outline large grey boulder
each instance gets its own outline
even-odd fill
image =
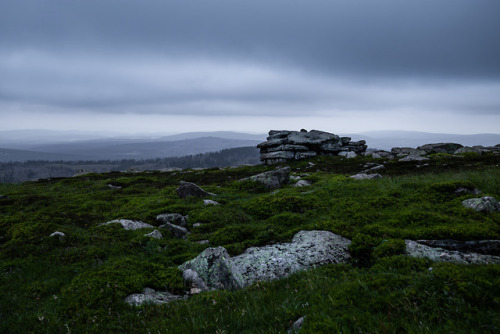
[[[487,196],[483,196],[485,197],[469,199],[462,201],[462,205],[467,208],[470,208],[476,211],[481,212],[492,213],[490,212],[500,211],[500,203],[493,197]]]
[[[289,143],[296,145],[305,145],[309,146],[314,145],[320,145],[328,141],[340,142],[340,137],[334,134],[322,131],[312,130],[308,132],[298,132],[294,131],[290,133],[287,137]]]
[[[232,262],[239,273],[244,279],[243,287],[258,281],[268,281],[283,278],[295,272],[333,263],[342,263],[347,261],[350,257],[348,247],[351,242],[347,239],[328,231],[300,231],[293,238],[292,243],[270,245],[262,247],[253,247],[248,249],[242,254],[232,258]]]
[[[221,247],[214,248],[207,248],[195,258],[182,264],[178,268],[183,271],[183,276],[189,278],[191,282],[196,284],[198,289],[202,290],[210,290],[219,289],[232,290],[242,288],[244,284],[243,278],[234,265],[230,257],[225,248]],[[186,270],[191,270],[197,274],[195,275],[191,272],[186,273]],[[198,278],[202,280],[203,284],[197,281]]]
[[[169,230],[175,238],[185,239],[189,233],[189,231],[184,227],[176,225],[170,223],[166,223],[166,224],[159,226],[159,228],[163,228]]]
[[[436,143],[432,144],[428,144],[417,147],[418,150],[422,150],[426,152],[426,154],[437,153],[445,153],[452,154],[459,149],[464,147],[463,145],[456,143]]]
[[[347,249],[351,241],[328,231],[301,231],[296,234],[291,243],[278,244],[261,247],[253,247],[246,250],[243,254],[230,258],[228,253],[223,247],[207,248],[194,259],[186,262],[179,267],[183,272],[183,276],[193,284],[193,288],[202,291],[209,289],[235,289],[242,288],[258,281],[268,281],[283,278],[295,272],[333,263],[344,263],[351,257]]]
[[[277,189],[288,183],[291,169],[288,166],[283,168],[279,168],[273,171],[266,172],[242,179],[240,181],[250,180],[262,184],[265,188],[270,189]]]
[[[166,214],[161,214],[156,217],[156,220],[164,224],[169,223],[180,226],[185,227],[187,227],[187,221],[186,217],[181,215],[182,214],[174,213],[164,213]]]
[[[113,220],[100,225],[119,224],[121,224],[125,230],[135,230],[145,228],[153,228],[155,227],[151,225],[138,220],[118,219],[117,220]]]
[[[406,255],[418,258],[427,258],[433,261],[442,262],[450,262],[462,264],[487,264],[500,263],[500,256],[485,255],[477,253],[468,253],[448,250],[437,247],[432,247],[409,240],[405,240],[406,246]]]
[[[125,302],[133,306],[139,306],[147,303],[152,304],[162,304],[181,299],[184,297],[169,293],[168,291],[156,291],[150,288],[144,288],[142,293],[132,294],[125,298]]]

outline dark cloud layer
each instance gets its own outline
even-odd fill
[[[277,0],[227,1],[93,0],[78,1],[56,0],[39,1],[17,0],[1,2],[0,9],[0,113],[17,125],[11,112],[78,113],[196,115],[267,116],[301,115],[322,116],[360,112],[401,111],[487,115],[500,115],[500,21],[500,2],[495,0],[420,0],[342,1],[320,0],[305,1]]]

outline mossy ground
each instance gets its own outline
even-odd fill
[[[470,266],[431,263],[425,260],[410,259],[400,255],[404,249],[403,239],[500,239],[500,213],[485,214],[464,208],[460,202],[475,195],[456,195],[457,187],[477,187],[483,194],[500,198],[500,156],[468,154],[463,156],[435,155],[426,163],[386,161],[382,159],[321,157],[292,164],[292,172],[314,182],[313,186],[301,188],[290,185],[274,192],[265,190],[252,182],[239,183],[234,181],[273,168],[262,166],[165,173],[110,173],[30,182],[16,185],[0,184],[0,193],[9,197],[0,201],[0,331],[4,333],[156,332],[175,333],[282,333],[299,317],[306,315],[303,333],[360,332],[500,332],[500,265]],[[160,306],[131,307],[124,303],[124,297],[148,287],[180,293],[187,289],[176,266],[195,256],[209,245],[196,244],[198,240],[210,239],[210,246],[224,246],[234,256],[249,247],[289,241],[296,232],[305,229],[330,230],[353,240],[351,251],[354,257],[351,264],[328,266],[297,274],[283,280],[256,284],[244,290],[234,292],[220,291],[203,293],[186,300]],[[118,225],[98,226],[104,222],[118,218],[137,219],[153,225],[157,214],[176,212],[189,216],[188,224],[192,233],[187,240],[178,240],[162,229],[165,239],[157,240],[143,236],[152,230],[125,231]],[[194,182],[216,195],[220,206],[204,206],[201,199],[179,199],[175,192],[180,180]],[[382,179],[357,181],[347,177],[362,170],[365,163],[385,162]],[[56,230],[68,235],[63,241],[48,236]],[[107,184],[120,185],[122,189],[110,189]]]

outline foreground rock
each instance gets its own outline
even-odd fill
[[[443,249],[443,248],[427,246],[411,240],[405,240],[406,246],[406,255],[419,258],[427,258],[433,261],[444,262],[450,262],[462,264],[491,264],[500,263],[500,256],[485,255],[477,253],[466,253]]]
[[[288,166],[283,168],[279,168],[273,171],[266,172],[246,178],[239,180],[243,181],[250,180],[261,184],[267,189],[277,189],[288,183],[290,176],[290,172],[291,170]]]
[[[178,268],[184,271],[190,270],[196,273],[188,272],[184,277],[191,277],[190,280],[199,290],[226,289],[230,290],[242,288],[258,281],[268,281],[283,278],[295,272],[333,263],[344,263],[351,257],[347,250],[351,241],[328,231],[301,231],[295,235],[291,243],[279,244],[249,248],[242,254],[231,258],[224,247],[208,248],[192,260],[186,262]],[[201,279],[201,283],[197,278]]]
[[[214,194],[205,191],[197,185],[193,183],[190,182],[180,181],[180,185],[177,189],[177,193],[179,197],[184,199],[190,196],[201,198],[214,195]]]
[[[489,196],[485,196],[485,197],[469,199],[462,201],[462,205],[467,208],[470,208],[476,211],[481,212],[491,213],[492,212],[500,211],[500,203],[494,198]]]
[[[117,224],[121,224],[125,230],[135,230],[143,228],[154,228],[154,226],[150,225],[138,220],[116,219],[118,220],[113,220],[105,223],[101,225]]]
[[[125,302],[133,306],[139,306],[147,303],[152,304],[162,304],[170,302],[181,299],[184,299],[184,297],[172,294],[166,291],[156,291],[150,288],[144,288],[142,293],[133,294],[126,297]]]
[[[161,214],[156,217],[156,220],[163,224],[169,223],[180,226],[185,227],[187,227],[187,221],[186,217],[181,215],[182,214],[174,213],[168,213],[164,214]]]
[[[235,266],[225,248],[220,247],[214,248],[207,248],[195,258],[182,264],[178,268],[183,271],[183,277],[196,286],[194,287],[202,291],[219,289],[232,290],[244,287],[245,283],[241,274]]]
[[[340,137],[334,134],[322,131],[312,130],[308,132],[305,130],[298,131],[280,130],[271,130],[266,142],[261,143],[256,147],[260,148],[261,160],[266,164],[272,164],[281,163],[293,160],[298,160],[313,157],[317,155],[338,155],[342,152],[352,152],[356,154],[360,154],[365,152],[367,148],[365,141],[354,142],[348,137]]]

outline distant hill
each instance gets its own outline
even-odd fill
[[[24,150],[10,149],[0,148],[0,162],[18,161],[39,160],[53,161],[60,160],[77,160],[75,155],[67,154],[52,153]]]

